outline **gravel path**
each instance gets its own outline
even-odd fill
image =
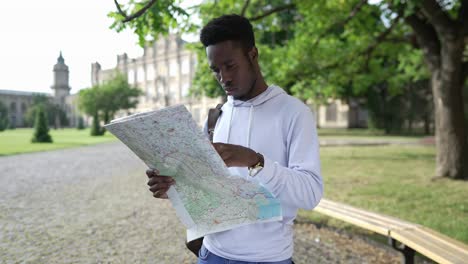
[[[94,146],[4,157],[0,157],[0,263],[193,263],[197,260],[184,247],[185,231],[168,201],[156,200],[150,194],[146,187],[145,165],[120,143],[107,143]],[[294,258],[297,264],[304,263],[393,263],[399,261],[399,255],[392,251],[372,244],[360,238],[338,233],[325,228],[317,229],[313,224],[296,224],[295,254]]]

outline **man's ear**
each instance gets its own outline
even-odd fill
[[[256,47],[254,46],[249,52],[249,57],[252,61],[256,61],[258,58],[258,51]]]

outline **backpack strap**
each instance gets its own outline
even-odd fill
[[[207,121],[208,128],[208,132],[210,141],[213,142],[214,130],[215,127],[218,119],[222,112],[221,107],[222,109],[223,104],[219,104],[214,108],[209,109],[208,118],[208,123]]]

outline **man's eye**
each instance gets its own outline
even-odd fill
[[[226,66],[227,69],[231,69],[236,65],[232,64],[230,64]]]

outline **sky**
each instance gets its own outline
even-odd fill
[[[0,17],[0,90],[15,90],[52,93],[53,75],[53,68],[61,51],[70,71],[69,78],[69,83],[72,89],[70,93],[75,93],[79,90],[91,86],[91,63],[98,61],[103,69],[114,68],[117,62],[117,55],[125,52],[132,58],[143,55],[143,49],[137,45],[137,36],[129,30],[119,33],[109,28],[113,20],[107,17],[108,12],[115,10],[114,0],[44,0],[40,1],[32,0],[15,1],[11,0],[1,2],[2,15]],[[127,2],[120,0],[121,4]]]

